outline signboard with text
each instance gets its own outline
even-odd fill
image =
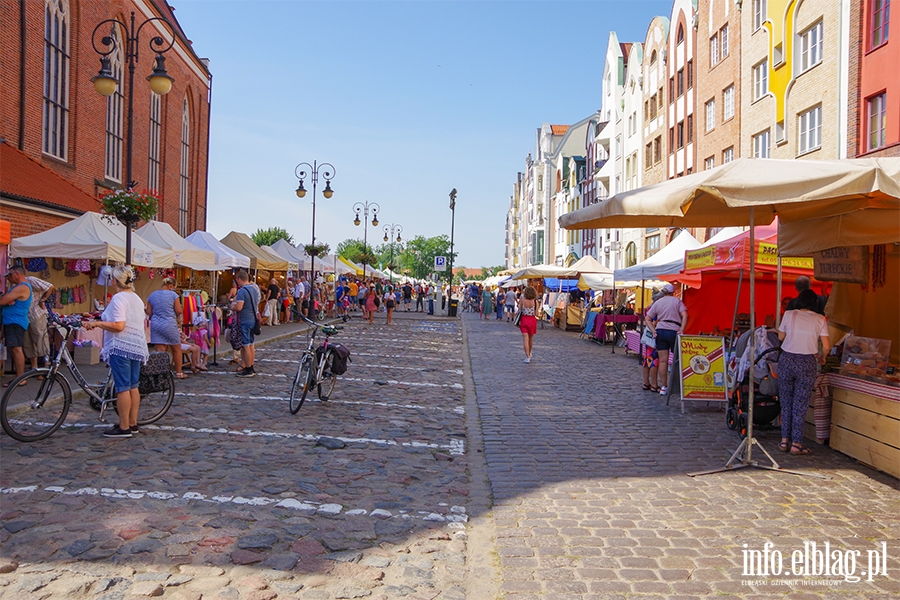
[[[821,281],[835,281],[868,284],[868,246],[854,246],[828,249],[814,253],[815,266],[814,271],[815,278]]]
[[[678,343],[681,371],[682,402],[686,400],[717,401],[727,401],[726,368],[723,337],[705,336],[692,336],[680,335]]]

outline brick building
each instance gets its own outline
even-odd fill
[[[182,236],[205,228],[211,75],[206,61],[197,56],[165,0],[31,0],[0,3],[0,85],[0,218],[10,221],[13,238],[46,230],[99,206],[95,199],[102,191],[126,186],[126,141],[132,133],[133,145],[132,177],[138,189],[156,190],[162,199],[158,219],[170,223]],[[173,35],[158,21],[147,22],[140,31],[134,90],[127,89],[124,29],[103,25],[95,39],[96,47],[106,50],[99,38],[110,35],[121,41],[110,55],[119,84],[115,93],[107,98],[96,93],[91,80],[100,70],[100,56],[91,44],[95,27],[108,18],[128,23],[133,10],[137,25],[159,16],[168,20],[174,28],[174,46],[164,55],[167,72],[174,80],[170,93],[160,96],[151,91],[146,78],[153,69],[155,54],[150,48],[150,39],[157,35],[172,41]],[[127,111],[129,95],[133,95],[133,132],[128,132]]]
[[[848,157],[864,157],[900,156],[900,78],[897,74],[900,63],[900,43],[890,39],[890,0],[860,0],[851,3],[849,61],[850,99],[848,119]]]

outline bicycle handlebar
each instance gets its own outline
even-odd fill
[[[48,320],[53,324],[70,329],[80,329],[82,325],[80,316],[74,315],[60,315],[52,311],[52,303],[48,299],[45,304],[48,314]]]

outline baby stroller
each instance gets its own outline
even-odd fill
[[[726,412],[726,424],[729,429],[738,430],[742,438],[746,437],[749,420],[749,398],[751,377],[753,382],[754,400],[753,422],[755,428],[764,429],[780,415],[780,403],[777,397],[777,383],[769,364],[776,363],[781,351],[780,343],[775,332],[767,332],[768,348],[759,353],[738,384],[732,387]],[[742,356],[749,342],[749,331],[738,340],[736,356]],[[763,378],[769,380],[763,383]]]

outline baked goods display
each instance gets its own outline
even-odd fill
[[[885,378],[890,354],[891,341],[880,339],[854,336],[850,336],[845,340],[841,362],[841,374],[860,375],[871,377]]]

